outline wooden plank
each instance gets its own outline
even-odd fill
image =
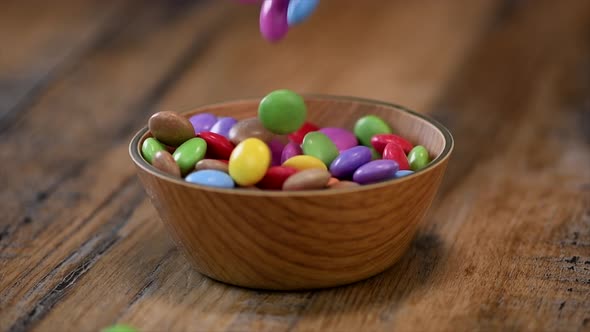
[[[175,250],[150,207],[143,203],[123,227],[117,230],[117,236],[125,237],[111,246],[68,290],[68,295],[56,303],[47,316],[36,325],[37,330],[64,328],[63,314],[68,314],[68,328],[75,330],[93,330],[118,320],[132,323],[146,330],[182,330],[198,328],[204,330],[241,330],[245,329],[284,330],[295,324],[299,318],[297,312],[304,310],[313,297],[311,293],[298,293],[287,295],[230,288],[202,277],[193,271],[182,256]],[[251,69],[252,63],[233,64],[226,56],[248,47],[248,59],[257,59],[272,47],[278,52],[293,53],[301,46],[268,45],[258,41],[255,12],[248,9],[231,16],[232,22],[211,47],[188,72],[184,80],[165,99],[158,109],[183,109],[199,103],[263,92],[280,84],[284,80],[278,76],[268,83],[265,76],[247,85],[246,76],[234,72],[263,73],[276,69],[284,61],[279,57],[266,60],[257,64],[257,69]],[[413,84],[404,85],[392,77],[391,82],[417,97],[416,89],[426,89],[428,97],[433,100],[460,61],[466,54],[482,29],[494,18],[493,3],[456,2],[450,10],[447,4],[432,2],[428,6],[395,4],[383,1],[379,6],[368,6],[360,13],[359,20],[368,21],[379,7],[395,19],[386,20],[387,25],[374,27],[377,38],[390,36],[389,31],[401,30],[408,23],[402,18],[417,14],[423,8],[434,25],[424,28],[418,37],[436,33],[432,39],[452,39],[451,47],[442,43],[424,43],[419,37],[406,46],[406,51],[393,55],[400,71],[403,64],[424,53],[438,52],[442,54],[435,63],[429,62],[431,79],[422,77]],[[86,178],[106,167],[114,182],[120,183],[133,172],[122,166],[115,155],[123,156],[125,146],[119,146],[85,169]],[[459,9],[475,14],[450,25],[440,17],[441,13],[449,13]],[[345,20],[358,10],[344,6],[330,16],[337,20]],[[322,77],[330,77],[340,72],[341,68],[336,66],[323,72]],[[305,51],[312,55],[322,49],[322,43],[316,42],[314,47]],[[423,107],[432,101],[415,98],[414,103]],[[109,211],[116,210],[120,203],[114,200],[107,205]],[[366,47],[374,52],[381,49],[381,44],[373,43]],[[111,216],[107,214],[95,223],[109,223]],[[329,39],[341,34],[334,29],[325,37]],[[393,36],[392,43],[398,38],[408,38],[401,32]],[[321,88],[330,84],[318,82],[312,89]],[[332,81],[344,89],[348,86],[343,82]],[[388,63],[388,58],[384,56],[378,59],[383,64]],[[356,56],[347,55],[346,61],[352,62]],[[89,228],[82,237],[96,231]],[[291,82],[296,82],[294,76],[287,76]],[[368,86],[363,91],[368,95],[371,90]],[[348,44],[342,39],[341,48]],[[259,45],[253,49],[247,45]],[[366,79],[372,75],[358,78]],[[309,32],[300,32],[309,36]],[[425,82],[431,85],[425,88]]]
[[[62,73],[73,67],[81,57],[126,22],[129,14],[129,1],[104,2],[60,0],[48,2],[4,1],[0,13],[0,42],[3,46],[0,52],[0,133],[9,126],[36,101],[40,92]]]
[[[226,6],[184,2],[151,2],[139,8],[124,27],[87,57],[72,71],[53,84],[21,121],[4,133],[0,155],[6,174],[23,174],[27,175],[2,178],[2,230],[0,268],[0,327],[16,331],[27,329],[41,319],[66,292],[118,239],[117,231],[126,223],[130,214],[145,196],[137,184],[126,153],[116,155],[116,160],[103,165],[96,162],[107,151],[117,144],[124,144],[130,137],[132,129],[141,126],[151,112],[152,103],[174,82],[185,66],[198,56],[221,21]]]

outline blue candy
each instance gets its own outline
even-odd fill
[[[409,175],[413,174],[414,172],[410,170],[400,170],[395,173],[395,178],[400,178]]]
[[[319,3],[319,0],[290,0],[287,13],[287,21],[289,26],[293,26],[302,23],[310,17],[317,7]]]
[[[234,188],[235,184],[232,178],[227,174],[221,171],[215,170],[202,170],[191,173],[184,179],[189,182],[205,186],[221,188]]]

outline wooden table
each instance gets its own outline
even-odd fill
[[[97,331],[118,321],[147,331],[590,331],[590,0],[493,1],[489,0],[417,1],[385,0],[324,0],[316,15],[277,45],[267,44],[258,34],[256,7],[237,6],[229,1],[3,1],[0,11],[0,322],[1,331]],[[352,95],[396,102],[436,118],[452,129],[457,145],[439,195],[407,254],[391,269],[371,279],[346,287],[310,292],[287,293],[245,290],[217,283],[194,272],[169,239],[137,179],[126,148],[131,135],[157,110],[187,110],[197,105],[248,96],[259,96],[280,87],[306,92]]]

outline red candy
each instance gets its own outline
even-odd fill
[[[405,154],[408,154],[412,150],[414,146],[407,140],[398,135],[392,134],[377,134],[372,137],[371,142],[372,146],[380,153],[384,153],[383,152],[388,143],[395,143],[401,147]]]
[[[383,154],[382,159],[386,159],[396,161],[399,166],[399,170],[409,170],[410,168],[408,160],[405,153],[399,145],[394,142],[386,144],[384,151],[383,149]]]
[[[262,189],[273,190],[281,190],[284,182],[292,175],[298,172],[298,170],[294,168],[283,166],[271,166],[267,171],[265,175],[262,180],[258,182],[257,187]]]
[[[197,135],[207,142],[207,156],[214,159],[218,159],[229,160],[231,154],[235,146],[225,137],[219,134],[211,132],[202,132]]]
[[[288,138],[293,142],[298,144],[302,144],[304,138],[307,133],[314,131],[318,131],[320,128],[317,126],[309,122],[305,122],[297,131],[288,135]]]

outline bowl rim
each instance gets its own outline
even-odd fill
[[[454,139],[449,130],[438,121],[431,117],[395,103],[368,98],[351,96],[328,94],[299,94],[305,99],[351,101],[359,103],[383,106],[393,108],[419,118],[434,126],[442,135],[444,139],[444,146],[442,152],[424,168],[418,172],[399,178],[371,184],[353,187],[322,190],[283,191],[273,190],[254,190],[242,188],[221,188],[198,185],[170,175],[150,165],[141,154],[141,139],[148,131],[147,125],[136,132],[129,144],[129,154],[133,162],[144,171],[165,181],[191,188],[210,192],[243,196],[276,197],[302,197],[331,195],[372,190],[392,185],[421,176],[432,170],[449,158],[454,148]],[[188,110],[177,112],[182,115],[204,109],[245,102],[257,102],[263,97],[245,97],[247,98],[232,99],[219,102],[201,104]]]

